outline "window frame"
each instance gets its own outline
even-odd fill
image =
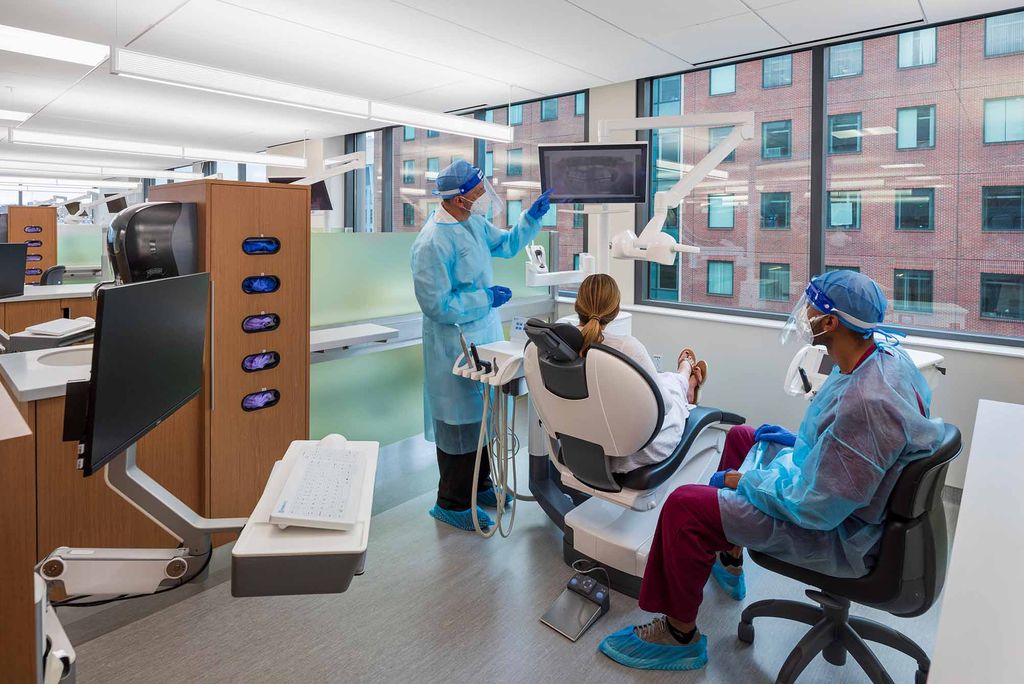
[[[402,202],[403,217],[403,227],[412,227],[416,225],[415,216],[415,206],[412,202]]]
[[[894,198],[895,231],[905,233],[935,233],[935,223],[936,195],[934,187],[917,187],[915,188],[896,188]],[[929,200],[928,204],[929,220],[929,227],[925,228],[904,228],[900,226],[901,218],[901,197],[908,196],[913,197],[915,192],[923,190],[929,191]],[[903,195],[900,193],[909,193],[909,195]]]
[[[776,262],[758,261],[758,298],[762,301],[767,301],[788,302],[792,297],[792,264],[784,262]],[[766,266],[776,266],[785,267],[788,282],[785,294],[777,297],[770,297],[765,295],[765,279],[764,274]]]
[[[782,55],[773,55],[769,57],[762,58],[762,89],[775,89],[793,86],[793,66],[792,53],[787,53]],[[788,82],[775,85],[766,85],[766,79],[767,73],[766,71],[767,63],[771,60],[783,59],[781,58],[788,58],[789,66],[789,70]]]
[[[582,91],[575,94],[574,99],[574,116],[586,116],[587,113],[588,95],[587,91]],[[580,104],[582,100],[583,107],[581,112]]]
[[[841,190],[827,190],[825,200],[827,204],[825,230],[852,232],[857,232],[861,230],[862,218],[862,204],[863,196],[861,190],[852,190],[845,189]],[[856,219],[850,226],[834,226],[832,223],[832,194],[843,193],[849,195],[856,194],[856,200],[854,206],[853,215]]]
[[[727,64],[714,67],[708,68],[708,97],[721,97],[735,94],[737,92],[736,73],[736,64]],[[713,92],[713,71],[732,67],[733,73],[732,85],[732,90],[718,93]]]
[[[517,148],[510,148],[506,149],[506,171],[505,176],[514,178],[523,176],[523,150],[522,146]],[[518,168],[516,173],[512,173],[513,165],[512,159],[513,153],[518,153],[518,160],[517,164]]]
[[[760,230],[775,231],[787,231],[792,229],[792,191],[764,191],[759,193],[759,215],[758,226]],[[786,195],[786,220],[784,225],[768,226],[765,223],[765,205],[767,197],[777,195]]]
[[[863,112],[843,112],[845,113],[830,114],[827,119],[828,139],[828,146],[827,155],[834,155],[859,154],[863,152],[863,134],[859,135],[853,137],[856,142],[856,148],[852,150],[837,151],[833,149],[834,131],[833,120],[842,117],[856,116],[857,124],[856,130],[859,132],[863,131]]]
[[[514,104],[510,104],[507,108],[507,117],[506,122],[508,126],[518,126],[523,125],[524,117],[523,103],[518,103]],[[518,121],[512,121],[512,112],[514,111],[518,112]]]
[[[706,276],[706,289],[705,294],[709,296],[727,298],[731,298],[735,297],[735,262],[732,260],[710,259],[707,261]],[[730,290],[728,294],[711,291],[711,264],[716,264],[721,265],[728,264],[729,268],[729,274]]]
[[[538,110],[539,108],[539,121],[544,122],[557,121],[559,117],[558,106],[558,97],[548,98],[540,100]],[[554,116],[546,117],[545,114],[545,106],[550,106],[549,102],[554,104]]]
[[[416,183],[415,177],[416,171],[415,164],[415,160],[402,160],[402,184],[405,185]],[[409,173],[410,169],[412,173]]]
[[[403,142],[414,141],[416,129],[412,126],[403,126],[403,133],[402,138]]]
[[[937,102],[936,104],[920,105],[905,107],[900,107],[896,109],[896,127],[897,132],[896,141],[896,151],[910,150],[935,149],[937,136]],[[902,111],[908,111],[913,110],[918,111],[925,108],[931,109],[931,144],[927,145],[922,145],[918,144],[912,147],[901,147],[899,143],[899,113]],[[915,117],[915,139],[917,139],[917,126],[920,120],[919,115]]]
[[[792,119],[781,119],[783,120],[762,121],[761,128],[761,160],[769,162],[792,159],[793,150],[793,132]],[[772,124],[778,124],[783,123],[788,124],[787,128],[788,138],[788,153],[783,155],[770,157],[765,156],[767,137],[766,127]]]
[[[897,42],[896,61],[896,66],[898,71],[930,67],[938,64],[939,49],[938,34],[938,27],[931,26],[902,32],[896,35]],[[934,59],[932,62],[902,66],[900,65],[901,49],[902,48],[900,39],[903,35],[922,32],[931,30],[934,37]]]
[[[893,268],[893,290],[892,303],[894,311],[909,313],[934,314],[935,276],[934,271],[927,269]],[[899,298],[897,285],[900,273],[904,273],[904,280],[900,281],[906,295],[906,284],[909,280],[906,274],[914,274],[915,279],[921,274],[929,274],[929,299],[926,305],[917,303],[907,305],[907,298]],[[904,306],[899,306],[902,301]]]
[[[1009,52],[1005,52],[990,54],[988,48],[988,43],[989,21],[992,19],[1008,15],[1017,14],[1024,14],[1024,10],[1019,9],[995,13],[984,17],[983,44],[982,50],[984,59],[995,59],[1024,53],[1024,44],[1022,44],[1022,49]],[[965,19],[962,21],[967,21],[970,19]],[[1024,21],[1024,16],[1021,20]]]
[[[712,139],[712,132],[725,130],[728,131],[725,135],[727,137],[734,127],[735,126],[728,126],[708,127],[708,152],[710,152],[717,144],[721,142],[721,139],[715,140]],[[732,163],[736,161],[736,150],[734,149],[731,153],[724,158],[723,163]]]
[[[984,146],[995,145],[1010,145],[1024,143],[1024,135],[1020,138],[999,140],[991,141],[987,140],[988,134],[988,122],[987,111],[989,102],[1004,102],[1010,100],[1022,100],[1022,108],[1024,108],[1024,95],[1013,95],[1004,97],[984,98],[982,102],[982,143]],[[1005,108],[1004,106],[1004,123],[1005,121]]]
[[[982,186],[981,199],[982,203],[981,214],[981,232],[995,234],[1024,234],[1024,184],[1020,185],[1002,185]],[[1010,188],[1015,188],[1019,190],[1021,195],[1022,215],[1020,228],[1000,229],[994,229],[988,228],[989,210],[987,198],[988,191],[1004,190]]]
[[[983,271],[979,273],[979,318],[984,320],[997,321],[1024,321],[1024,275],[1018,274],[996,273],[991,273]],[[985,315],[985,306],[983,306],[986,282],[986,277],[992,278],[1001,277],[1019,278],[1021,290],[1021,313],[1020,317],[1010,317],[994,315]]]
[[[826,66],[827,76],[829,80],[839,80],[849,78],[854,78],[863,75],[864,71],[863,56],[863,39],[856,41],[849,41],[835,44],[831,44],[825,47],[829,48],[828,58]],[[855,73],[835,75],[832,74],[832,57],[831,48],[843,47],[854,44],[859,44],[860,48],[860,70]]]
[[[735,225],[736,221],[735,212],[736,206],[734,200],[735,195],[731,193],[711,193],[707,195],[708,199],[708,208],[706,226],[708,230],[717,231],[730,231],[735,230]],[[724,202],[719,205],[719,209],[728,206],[729,211],[729,226],[711,226],[713,198],[730,198],[727,206]]]

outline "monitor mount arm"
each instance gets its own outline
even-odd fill
[[[660,128],[696,128],[732,126],[733,130],[691,168],[684,171],[683,177],[670,189],[655,193],[653,215],[639,236],[628,229],[611,239],[611,253],[614,258],[652,261],[670,266],[679,252],[699,253],[699,247],[681,244],[662,231],[670,209],[679,206],[692,191],[744,140],[752,140],[754,135],[754,112],[718,113],[603,120],[598,123],[598,142],[604,142],[612,131],[636,131]]]

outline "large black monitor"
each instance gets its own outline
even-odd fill
[[[325,181],[316,181],[310,185],[311,193],[310,209],[314,211],[329,211],[333,210],[333,205]],[[301,179],[299,177],[274,177],[267,180],[273,183],[289,184]]]
[[[203,358],[209,282],[209,273],[198,273],[107,288],[99,291],[94,342],[81,454],[83,475],[89,476],[156,427],[200,392],[203,374]]]
[[[27,245],[22,243],[0,243],[0,299],[24,295],[24,284],[27,252]]]
[[[648,146],[646,142],[625,143],[605,143],[555,144],[538,146],[542,190],[554,189],[550,199],[553,203],[642,203],[648,200]]]

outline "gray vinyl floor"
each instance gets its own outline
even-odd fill
[[[741,604],[728,599],[712,582],[706,588],[699,624],[710,640],[708,669],[693,673],[643,673],[622,668],[595,651],[600,638],[620,627],[648,619],[632,599],[615,593],[611,610],[578,643],[572,643],[539,622],[539,617],[560,592],[571,573],[561,560],[561,535],[535,504],[521,504],[511,538],[486,540],[439,525],[425,513],[432,504],[437,475],[432,447],[417,437],[382,450],[366,570],[344,595],[234,599],[230,596],[226,549],[219,552],[207,579],[154,599],[61,616],[77,649],[79,682],[414,682],[587,681],[770,682],[807,627],[769,618],[756,622],[757,636],[752,647],[736,641],[735,628],[743,605],[765,598],[802,598],[803,586],[747,563],[748,598]],[[938,606],[920,618],[905,621],[866,608],[853,611],[899,628],[930,652],[933,646]],[[818,657],[800,681],[859,682],[867,680],[854,662],[836,669]],[[897,683],[913,681],[914,661],[878,645],[876,652]],[[946,503],[953,529],[958,507],[954,501]]]

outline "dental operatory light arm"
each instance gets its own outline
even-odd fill
[[[733,130],[712,149],[670,189],[655,193],[653,215],[639,237],[629,230],[615,236],[611,243],[612,256],[616,258],[645,260],[671,266],[678,252],[699,252],[699,247],[681,244],[662,230],[670,209],[680,205],[691,192],[744,140],[752,140],[754,133],[754,112],[716,113],[650,117],[599,121],[598,142],[605,142],[612,131],[635,131],[659,128],[695,128],[732,126]]]
[[[366,155],[363,150],[352,153],[326,159],[324,161],[325,170],[320,173],[293,181],[291,184],[300,185],[310,185],[345,173],[363,168],[367,165],[366,160]]]

